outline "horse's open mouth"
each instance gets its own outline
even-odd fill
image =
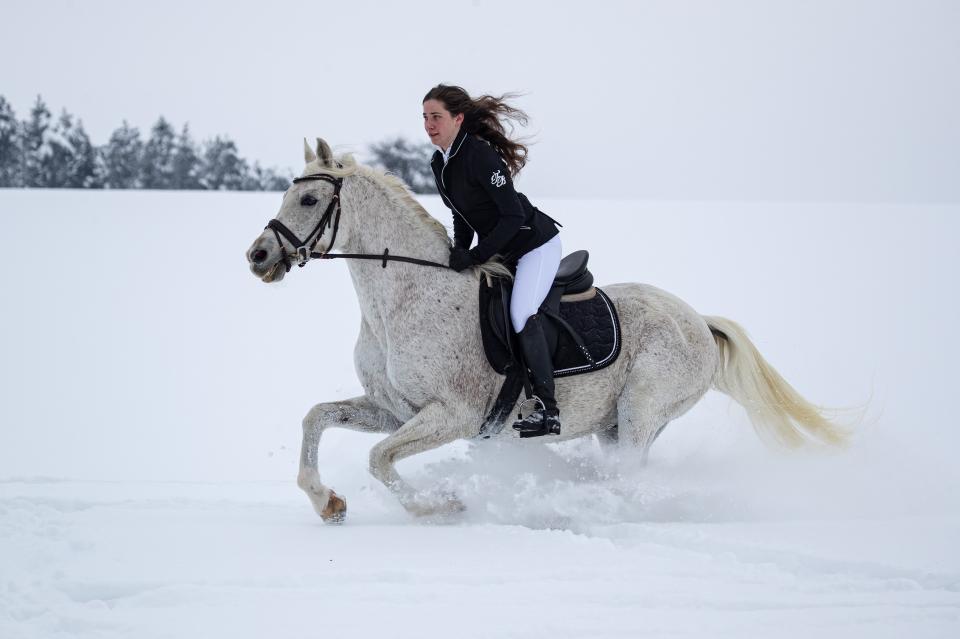
[[[266,283],[278,282],[278,281],[282,280],[286,273],[286,269],[285,269],[282,261],[278,261],[265,273],[261,277],[262,281]]]

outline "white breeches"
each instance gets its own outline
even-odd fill
[[[556,235],[543,245],[523,255],[518,262],[513,288],[510,309],[511,320],[515,332],[519,333],[523,328],[528,318],[535,314],[549,292],[560,263],[562,255],[562,247],[559,235]]]

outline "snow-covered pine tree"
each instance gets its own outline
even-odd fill
[[[436,193],[433,174],[430,165],[430,159],[435,147],[427,143],[419,144],[412,143],[401,137],[397,137],[373,144],[370,148],[375,163],[385,170],[401,178],[414,193]]]
[[[161,116],[152,127],[150,137],[143,150],[141,175],[142,179],[142,188],[153,189],[170,189],[175,188],[175,157],[177,142],[173,127]]]
[[[22,161],[21,140],[21,126],[11,106],[4,97],[0,95],[0,187],[13,187],[22,186],[21,165]]]
[[[72,162],[68,172],[68,181],[64,186],[72,188],[103,188],[103,164],[98,150],[92,143],[83,126],[82,120],[77,120],[69,135],[68,140],[73,150]]]
[[[184,125],[176,140],[173,157],[173,169],[172,188],[187,190],[192,190],[204,188],[200,181],[201,163],[196,147],[190,135],[188,125]]]
[[[122,126],[113,132],[108,143],[103,149],[104,167],[105,173],[104,177],[105,187],[113,189],[131,189],[140,187],[140,171],[143,146],[138,129],[130,126],[124,119]]]
[[[218,136],[204,144],[203,165],[201,181],[205,188],[212,190],[242,190],[248,182],[248,167],[246,161],[240,158],[238,154],[236,144],[228,138]]]
[[[45,136],[46,140],[45,144],[50,151],[41,155],[39,165],[40,173],[39,186],[50,188],[57,188],[71,186],[71,177],[70,173],[74,164],[74,152],[71,139],[73,135],[74,124],[72,116],[64,109],[55,124],[49,128]]]
[[[260,190],[269,191],[278,191],[282,192],[289,188],[294,177],[289,171],[286,175],[280,173],[272,167],[265,170],[260,179]]]
[[[48,135],[50,127],[51,114],[39,94],[30,114],[30,118],[23,123],[21,141],[22,157],[21,165],[22,185],[29,187],[45,187],[43,169],[44,159],[50,155],[51,149],[48,143]]]
[[[263,190],[261,187],[261,180],[264,174],[264,170],[260,164],[256,160],[251,168],[250,166],[246,173],[242,190],[247,191],[256,191]]]
[[[284,191],[289,187],[293,177],[279,174],[275,168],[265,168],[261,166],[259,162],[255,162],[249,174],[249,186],[246,190],[271,191]]]

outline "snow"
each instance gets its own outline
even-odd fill
[[[703,313],[728,316],[746,326],[763,354],[811,401],[865,414],[853,447],[831,455],[787,455],[762,448],[739,407],[713,393],[666,430],[643,470],[604,456],[593,439],[545,447],[452,445],[400,463],[399,471],[424,490],[456,491],[468,508],[461,520],[413,521],[364,467],[375,436],[333,431],[320,443],[320,472],[350,503],[345,525],[324,526],[295,485],[301,417],[312,404],[359,393],[350,355],[359,317],[344,264],[312,264],[271,287],[247,273],[243,252],[280,204],[277,194],[51,191],[2,190],[0,197],[6,263],[0,345],[0,637],[257,637],[282,635],[591,637],[688,636],[948,637],[960,632],[960,470],[954,460],[960,439],[955,412],[958,240],[960,206],[534,200],[562,223],[565,249],[588,248],[597,282],[646,281],[675,293]],[[450,222],[435,198],[422,199],[433,214]]]

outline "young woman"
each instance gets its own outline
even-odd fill
[[[506,104],[505,98],[486,95],[473,98],[461,87],[441,84],[431,89],[423,99],[424,127],[432,143],[439,148],[432,158],[431,165],[443,203],[453,212],[454,243],[448,264],[457,271],[482,263],[497,254],[506,265],[516,268],[510,311],[513,330],[518,334],[526,364],[532,375],[532,386],[542,405],[524,419],[515,423],[514,428],[529,436],[560,432],[559,413],[554,394],[553,365],[544,334],[541,315],[537,311],[548,293],[559,266],[562,250],[556,223],[532,205],[524,195],[515,191],[512,179],[526,163],[527,147],[506,137],[504,121],[511,120],[526,124],[526,113]],[[479,237],[477,245],[470,249],[475,235]]]

